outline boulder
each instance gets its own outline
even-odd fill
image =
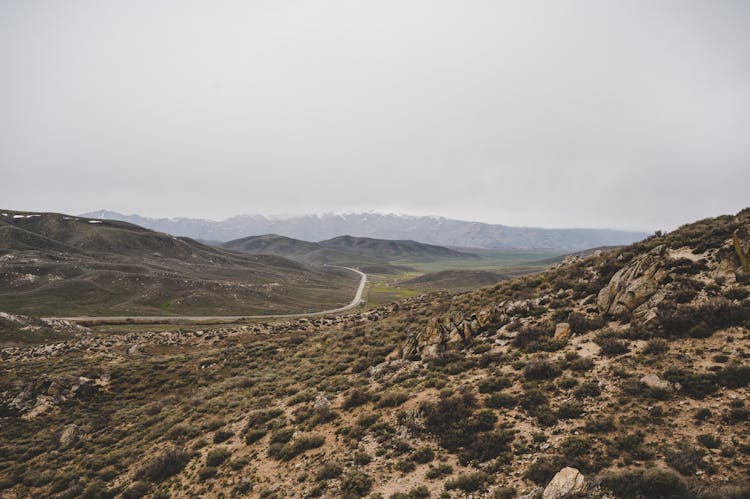
[[[628,314],[651,297],[658,289],[668,274],[665,264],[667,251],[666,246],[661,245],[638,257],[617,272],[610,281],[599,293],[597,299],[597,305],[601,313],[616,316],[622,316]]]
[[[567,340],[571,333],[571,329],[569,323],[558,323],[555,328],[555,331],[553,339],[556,341]]]
[[[746,224],[735,230],[733,234],[733,241],[735,250],[740,262],[741,268],[744,274],[747,275],[750,271],[750,224]]]
[[[672,392],[680,388],[680,387],[668,381],[662,379],[658,376],[654,374],[650,374],[643,376],[639,381],[650,388],[662,391]]]
[[[570,495],[576,494],[583,491],[585,479],[578,469],[569,467],[565,467],[556,474],[544,490],[542,497],[544,499],[561,499]]]
[[[61,432],[58,440],[60,448],[64,449],[70,447],[76,443],[80,438],[83,432],[78,425],[72,423],[67,425],[63,428]]]

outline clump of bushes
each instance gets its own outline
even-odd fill
[[[210,450],[206,456],[206,465],[212,467],[218,466],[224,462],[231,454],[229,450],[222,448]]]
[[[370,401],[372,397],[369,392],[358,389],[353,389],[347,396],[344,400],[342,408],[349,409],[360,406]]]
[[[674,449],[668,450],[665,455],[666,461],[669,466],[675,469],[684,475],[693,475],[702,463],[703,456],[706,455],[704,451],[692,445],[682,442]]]
[[[524,376],[528,379],[534,380],[547,379],[552,379],[558,377],[562,372],[557,362],[546,358],[541,358],[530,361],[524,368]]]
[[[482,471],[479,471],[460,475],[454,479],[446,482],[445,485],[446,490],[460,490],[466,492],[476,492],[484,489],[489,481],[490,477],[488,474]]]
[[[610,357],[621,355],[626,353],[630,350],[627,344],[616,332],[610,330],[606,330],[598,335],[594,340],[599,346],[603,355]]]
[[[136,473],[136,478],[149,480],[153,482],[158,482],[163,480],[180,472],[189,461],[191,457],[189,453],[182,448],[176,447],[170,447],[158,453],[144,464]]]
[[[353,470],[344,476],[341,481],[341,497],[345,499],[357,499],[366,495],[372,489],[372,480],[370,476],[359,470]]]
[[[393,390],[384,393],[379,400],[377,405],[381,408],[390,407],[395,407],[400,405],[404,403],[409,398],[409,394],[407,392],[400,390]]]
[[[302,435],[295,438],[287,443],[276,442],[272,442],[269,447],[268,454],[272,458],[280,460],[287,461],[308,450],[321,447],[325,441],[325,436],[314,434]]]
[[[617,497],[633,497],[678,498],[690,496],[686,482],[678,475],[670,471],[652,468],[648,469],[637,469],[614,473],[608,473],[598,479],[601,485],[612,492]]]

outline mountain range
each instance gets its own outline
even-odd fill
[[[306,241],[319,241],[345,235],[396,240],[412,240],[424,243],[445,246],[471,248],[500,249],[537,249],[573,251],[602,246],[625,245],[644,239],[648,234],[639,232],[604,229],[575,228],[571,229],[554,229],[517,227],[449,219],[441,217],[372,213],[328,214],[282,217],[272,217],[261,215],[240,215],[220,221],[190,218],[150,218],[138,215],[126,215],[111,211],[101,210],[80,215],[84,217],[121,220],[162,232],[201,240],[222,242],[250,236],[276,234]]]

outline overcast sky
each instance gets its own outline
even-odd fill
[[[698,218],[737,211],[750,204],[750,2],[746,1],[461,1],[157,1],[0,0],[0,208],[76,213],[103,208],[151,216],[187,216],[219,219],[242,213],[301,213],[375,210],[437,215],[511,225],[669,229]]]

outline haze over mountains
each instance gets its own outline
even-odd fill
[[[345,235],[396,240],[410,240],[437,245],[470,248],[503,249],[537,249],[573,251],[595,247],[631,244],[646,237],[646,233],[606,229],[553,229],[518,227],[448,219],[441,217],[431,217],[374,213],[328,214],[284,217],[270,217],[262,215],[240,215],[220,221],[189,218],[150,218],[137,215],[126,215],[111,211],[101,210],[80,215],[85,217],[121,220],[166,233],[209,241],[227,241],[250,236],[273,234],[309,241],[319,241]]]

